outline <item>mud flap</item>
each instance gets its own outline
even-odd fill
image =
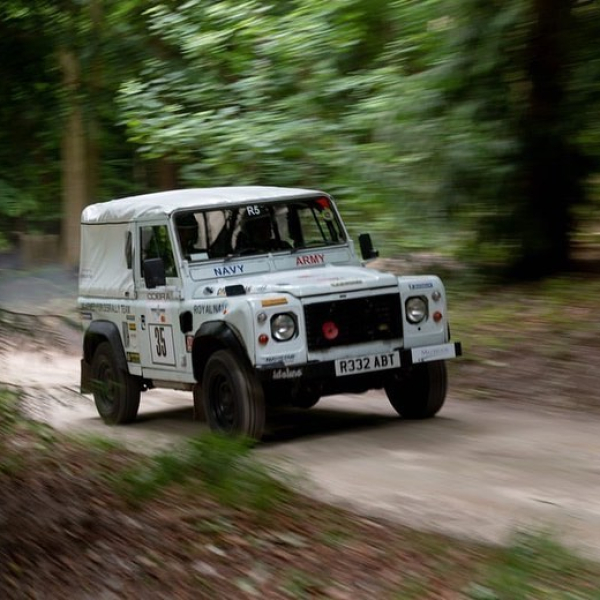
[[[91,364],[82,359],[80,373],[81,371],[80,392],[83,393],[93,393],[92,387]]]

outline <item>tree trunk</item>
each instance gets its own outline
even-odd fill
[[[170,190],[175,189],[178,185],[178,165],[163,158],[157,161],[157,185],[160,190]]]
[[[86,90],[89,104],[93,109],[88,112],[86,121],[87,129],[87,198],[91,201],[97,201],[101,182],[102,134],[102,128],[98,115],[98,111],[93,108],[100,106],[99,90],[103,90],[104,82],[104,69],[103,56],[101,52],[95,52],[90,64],[89,72],[86,82]],[[89,5],[91,27],[91,35],[94,47],[102,47],[102,36],[104,21],[103,0],[92,0]]]
[[[59,52],[59,58],[66,95],[67,108],[62,140],[62,191],[63,201],[61,243],[61,250],[63,261],[67,266],[76,266],[79,262],[80,234],[80,220],[81,212],[88,202],[87,194],[88,190],[87,179],[88,170],[87,165],[86,139],[85,134],[83,112],[79,96],[80,88],[80,71],[77,57],[73,51],[63,47]]]
[[[571,207],[578,201],[581,191],[576,154],[569,144],[567,122],[564,112],[564,88],[568,72],[566,50],[566,38],[569,26],[571,0],[533,0],[533,25],[530,39],[528,68],[531,87],[527,112],[520,128],[523,152],[523,181],[526,206],[522,214],[521,233],[522,240],[521,257],[517,267],[518,274],[527,277],[542,276],[568,267],[571,229]]]

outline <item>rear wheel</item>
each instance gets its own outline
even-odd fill
[[[207,362],[202,381],[202,394],[203,404],[207,420],[211,430],[230,435],[246,436],[255,439],[260,439],[264,431],[265,421],[265,401],[262,386],[251,370],[228,350],[221,350],[214,353]]]
[[[141,388],[139,379],[118,367],[111,344],[106,341],[99,344],[93,356],[91,367],[92,374],[93,394],[98,413],[107,424],[125,424],[134,421],[137,415],[139,407]]]
[[[410,372],[400,378],[394,379],[386,384],[385,390],[391,404],[399,415],[407,419],[424,419],[433,417],[442,407],[445,400],[447,388],[447,374],[445,361],[435,361],[412,366]]]

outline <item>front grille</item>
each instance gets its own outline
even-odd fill
[[[319,350],[337,346],[357,344],[366,342],[398,338],[402,336],[402,327],[400,297],[398,293],[360,298],[332,301],[308,305],[304,307],[304,313],[307,332],[307,342],[309,350]],[[339,332],[336,338],[331,340],[325,338],[322,327],[326,323],[333,323]]]

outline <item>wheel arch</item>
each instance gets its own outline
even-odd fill
[[[250,362],[247,352],[239,335],[231,325],[222,321],[212,321],[203,324],[195,335],[192,352],[193,368],[194,378],[201,384],[205,367],[211,355],[218,350],[230,350],[240,360],[249,366]]]
[[[85,333],[83,343],[83,358],[84,362],[91,364],[93,356],[98,346],[104,341],[108,341],[111,345],[118,368],[128,371],[126,358],[119,331],[116,325],[109,321],[98,320],[91,323]]]

